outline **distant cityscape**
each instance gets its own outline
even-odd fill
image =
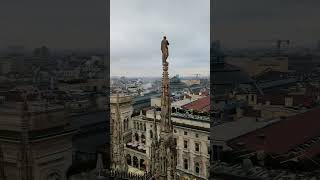
[[[33,0],[29,2],[4,1],[0,3],[1,26],[0,59],[0,180],[241,180],[320,180],[320,42],[318,16],[320,1],[260,1],[250,0],[236,1],[230,0],[212,1],[208,0],[196,1],[192,0],[134,1],[127,0],[101,1],[50,1]]]
[[[121,114],[121,121],[124,125],[123,138],[125,160],[128,167],[128,172],[133,174],[142,175],[146,172],[152,172],[153,161],[154,136],[160,136],[160,129],[163,127],[160,125],[162,98],[162,87],[161,78],[131,78],[122,77],[118,78],[111,78],[111,107],[111,115],[117,122],[117,112]],[[177,163],[175,172],[179,179],[209,179],[209,147],[210,125],[210,82],[209,77],[203,77],[196,73],[193,77],[188,77],[180,78],[178,74],[170,78],[169,85],[171,100],[171,120],[173,124],[173,135],[175,140],[177,152]],[[120,108],[116,108],[118,103]],[[154,130],[154,126],[159,127]],[[117,101],[117,95],[120,99]]]
[[[114,108],[112,98],[117,94],[130,97],[128,117],[130,121],[125,135],[126,141],[127,162],[130,167],[130,172],[139,176],[151,167],[146,163],[151,161],[150,151],[152,136],[148,118],[153,118],[151,107],[160,107],[161,97],[161,78],[128,78],[124,77],[107,79],[106,70],[108,61],[105,54],[96,52],[53,52],[47,46],[36,48],[31,52],[20,51],[17,47],[1,53],[0,69],[1,101],[0,107],[1,127],[0,175],[9,179],[18,179],[22,177],[32,177],[32,179],[77,179],[83,177],[96,179],[98,174],[104,174],[110,160],[110,134],[109,118],[107,114],[109,90],[111,95],[111,112]],[[210,85],[209,77],[205,77],[200,74],[194,74],[193,76],[180,78],[178,74],[170,78],[170,89],[173,109],[172,116],[175,126],[174,131],[180,151],[179,156],[184,157],[177,165],[181,177],[196,177],[208,180],[209,172],[209,136],[210,128],[209,107],[210,103],[209,99]],[[17,149],[12,153],[12,148]],[[185,154],[185,150],[190,152]]]
[[[295,48],[290,45],[290,40],[271,40],[262,42],[267,48],[232,50],[223,49],[223,43],[219,41],[214,41],[211,46],[211,79],[213,94],[211,104],[213,116],[211,127],[211,177],[215,179],[235,179],[258,180],[271,179],[275,180],[286,179],[318,179],[320,166],[318,145],[319,131],[318,115],[319,111],[320,86],[319,82],[320,74],[319,68],[320,62],[320,49],[319,45],[313,48]]]
[[[0,54],[0,130],[1,134],[0,145],[0,179],[42,179],[70,179],[73,174],[87,170],[96,166],[97,154],[104,154],[108,153],[105,146],[109,142],[107,134],[108,130],[106,125],[109,119],[106,113],[109,80],[106,79],[106,70],[109,65],[105,53],[89,52],[53,52],[47,47],[43,46],[35,49],[31,52],[25,52],[18,48],[10,48]],[[109,157],[105,154],[104,158]]]

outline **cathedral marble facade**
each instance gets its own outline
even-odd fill
[[[208,179],[209,175],[209,150],[210,122],[209,118],[201,119],[196,117],[190,118],[183,117],[173,113],[172,115],[173,131],[173,135],[176,141],[177,157],[176,172],[180,179]],[[126,102],[128,104],[121,106],[125,109],[120,111],[124,113],[122,116],[124,144],[124,153],[126,158],[126,162],[129,167],[130,171],[140,174],[151,171],[152,155],[152,139],[156,136],[160,137],[160,111],[156,111],[156,118],[157,134],[154,130],[154,110],[150,109],[143,114],[142,112],[137,116],[131,117],[130,110],[130,102]],[[129,101],[130,98],[126,97]]]

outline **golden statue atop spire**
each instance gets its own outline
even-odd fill
[[[175,141],[173,137],[173,129],[171,121],[171,102],[169,88],[169,80],[168,67],[169,63],[166,61],[168,57],[168,47],[169,43],[164,35],[161,45],[163,66],[162,83],[161,109],[160,132],[160,137],[158,143],[154,143],[157,147],[156,155],[153,156],[157,158],[156,161],[156,169],[160,170],[155,174],[156,180],[176,180],[176,164],[177,158],[176,145]]]

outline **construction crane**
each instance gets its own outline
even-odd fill
[[[288,46],[290,45],[290,40],[285,40],[277,39],[275,40],[249,40],[249,42],[271,42],[276,43],[276,48],[279,53],[280,53],[284,44]]]

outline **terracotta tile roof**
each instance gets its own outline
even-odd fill
[[[209,112],[210,110],[210,96],[205,96],[207,97],[202,98],[187,104],[182,106],[183,109],[187,109],[191,110],[191,109],[196,111],[203,112]]]
[[[261,129],[252,132],[229,141],[228,144],[233,148],[237,149],[239,143],[244,144],[244,147],[251,151],[255,151],[262,147],[262,140],[258,137],[262,135],[265,137],[265,142],[264,149],[267,153],[276,154],[280,155],[285,153],[315,137],[320,136],[320,119],[319,121],[320,107],[312,110],[299,114],[292,116],[273,124]],[[310,155],[315,154],[314,151],[310,149],[311,150]],[[320,149],[316,148],[318,154],[320,151]]]

